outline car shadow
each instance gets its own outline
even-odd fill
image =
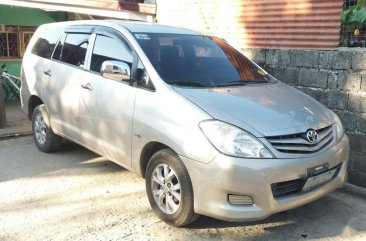
[[[39,151],[35,145],[32,136],[24,137],[1,141],[0,146],[0,167],[0,182],[2,182],[14,179],[37,176],[49,173],[53,173],[62,172],[64,176],[69,173],[72,175],[92,175],[96,172],[100,173],[107,172],[118,172],[127,170],[103,157],[96,154],[81,146],[70,141],[64,141],[61,148],[57,151],[50,153],[44,153]],[[86,171],[84,170],[89,168],[93,168],[94,170]],[[64,170],[71,170],[68,172]]]

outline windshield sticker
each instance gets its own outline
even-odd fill
[[[205,45],[206,43],[206,37],[205,36],[201,36],[200,39],[200,43],[201,45]]]
[[[137,39],[144,40],[149,40],[152,39],[148,36],[150,35],[145,34],[135,34],[135,36]]]

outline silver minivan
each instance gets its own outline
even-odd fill
[[[228,221],[239,221],[263,219],[274,213],[294,208],[315,200],[345,183],[349,156],[349,141],[336,114],[307,95],[277,80],[222,39],[184,29],[146,23],[137,23],[118,21],[80,21],[41,25],[30,41],[23,59],[21,76],[22,82],[21,93],[22,107],[32,121],[34,140],[40,151],[49,152],[58,150],[64,137],[71,140],[142,176],[146,181],[146,188],[149,201],[154,212],[164,221],[175,226],[183,226],[196,220],[200,214]]]

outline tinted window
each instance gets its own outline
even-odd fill
[[[71,34],[67,34],[65,41],[64,41],[61,53],[60,58],[61,61],[72,65],[78,66],[82,66],[84,65],[85,57],[89,41],[90,34],[76,33],[69,33]]]
[[[107,60],[116,60],[125,62],[130,65],[130,69],[132,67],[133,57],[132,50],[125,41],[117,37],[113,38],[108,36],[102,35],[97,35],[94,46],[92,56],[90,69],[95,72],[99,72],[103,62]]]
[[[54,28],[50,29],[45,29],[41,35],[37,40],[32,50],[32,53],[41,57],[46,58],[50,58],[52,54],[58,39],[59,39],[61,32],[62,28]]]
[[[164,81],[171,84],[204,87],[211,87],[235,85],[244,85],[250,83],[267,83],[271,77],[234,48],[220,38],[196,35],[165,34],[153,33],[136,33],[134,36],[157,71]]]

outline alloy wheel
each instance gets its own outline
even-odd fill
[[[181,205],[181,188],[179,180],[175,172],[169,165],[165,164],[158,164],[153,171],[153,174],[151,178],[151,185],[154,199],[156,203],[160,210],[166,214],[172,214],[176,213],[179,209]]]
[[[34,125],[35,135],[37,141],[40,145],[44,145],[46,141],[47,135],[47,126],[44,120],[44,119],[41,114],[38,114],[36,117]]]

